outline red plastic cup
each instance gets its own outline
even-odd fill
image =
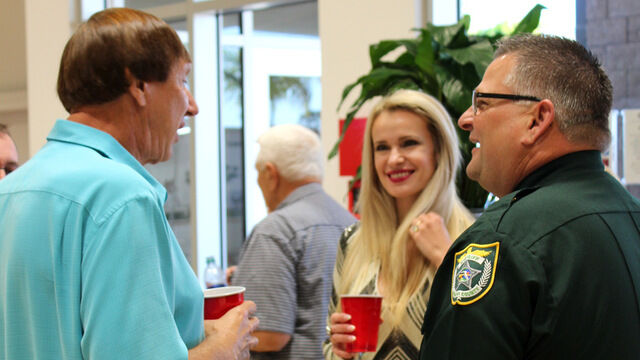
[[[363,352],[372,352],[376,351],[380,321],[380,317],[382,297],[378,295],[342,295],[341,300],[342,312],[352,315],[349,323],[355,326],[355,330],[353,334],[356,338],[354,342],[346,344],[346,351],[354,353]]]
[[[238,286],[229,286],[227,287],[222,287],[207,289],[204,292],[204,319],[210,320],[219,318],[232,308],[243,303],[244,299],[244,294],[245,288]]]

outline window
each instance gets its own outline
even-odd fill
[[[445,0],[432,0],[433,23],[437,25],[448,25],[454,23],[464,15],[470,15],[471,21],[469,32],[474,33],[491,29],[499,25],[506,30],[513,28],[537,3],[547,7],[542,12],[541,20],[538,29],[540,33],[552,34],[574,39],[576,38],[576,0],[523,0],[519,1],[495,0],[476,1],[472,0],[459,0],[455,1]]]
[[[557,35],[575,39],[576,19],[576,0],[524,0],[516,1],[494,0],[477,1],[469,0],[459,0],[459,12],[463,15],[468,14],[471,18],[471,22],[469,32],[474,33],[494,28],[496,25],[500,25],[509,30],[513,29],[517,24],[536,4],[540,4],[546,7],[542,12],[540,23],[537,31],[541,33]]]
[[[242,243],[256,224],[268,214],[257,181],[257,172],[254,166],[258,150],[257,139],[260,134],[273,125],[285,123],[301,123],[319,132],[320,96],[320,48],[317,26],[317,2],[305,2],[299,4],[276,7],[237,14],[226,14],[222,19],[221,45],[223,60],[221,119],[223,137],[224,158],[223,175],[226,198],[223,204],[223,236],[226,240],[226,264],[236,264]]]

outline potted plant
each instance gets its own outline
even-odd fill
[[[360,95],[350,106],[340,136],[329,155],[329,159],[334,157],[349,125],[360,108],[371,98],[389,94],[399,89],[409,89],[420,90],[433,96],[443,103],[454,121],[470,106],[473,90],[481,80],[486,68],[492,60],[496,42],[505,35],[499,27],[479,35],[468,35],[470,20],[468,14],[456,24],[448,26],[435,26],[428,23],[425,28],[416,29],[419,35],[414,39],[386,40],[370,46],[371,70],[344,89],[338,110],[355,87],[361,84]],[[460,197],[469,209],[484,208],[488,193],[476,182],[468,178],[462,170],[458,175],[456,183]],[[537,28],[543,6],[537,4],[520,22],[510,34],[529,33]],[[457,127],[464,166],[471,158],[471,151],[474,146],[468,139],[468,134]],[[383,59],[387,54],[399,48],[405,48],[392,62]]]

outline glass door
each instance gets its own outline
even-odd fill
[[[320,134],[320,114],[321,100],[320,77],[321,68],[319,44],[313,40],[305,41],[298,39],[288,40],[278,39],[279,47],[269,47],[267,42],[262,39],[257,46],[251,48],[251,60],[252,83],[246,89],[247,95],[246,120],[251,126],[245,126],[245,186],[247,212],[246,229],[247,235],[255,225],[268,214],[260,189],[257,184],[257,172],[254,165],[259,149],[257,142],[259,135],[275,124],[296,123],[306,126]]]
[[[223,180],[222,215],[225,260],[224,266],[236,264],[242,244],[253,228],[267,213],[263,198],[257,183],[257,173],[254,166],[258,150],[256,141],[258,136],[271,126],[283,123],[300,123],[319,131],[321,99],[320,80],[321,65],[320,46],[317,25],[317,2],[312,1],[295,4],[239,13],[228,13],[223,16],[221,33],[221,61],[223,68],[221,75],[221,125],[223,161],[221,172]]]

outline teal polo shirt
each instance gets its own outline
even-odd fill
[[[165,190],[113,137],[97,129],[66,120],[58,120],[48,137],[46,145],[30,160],[0,183],[0,358],[16,360],[21,359],[187,359],[187,352],[204,338],[202,289],[183,254],[164,214]]]

